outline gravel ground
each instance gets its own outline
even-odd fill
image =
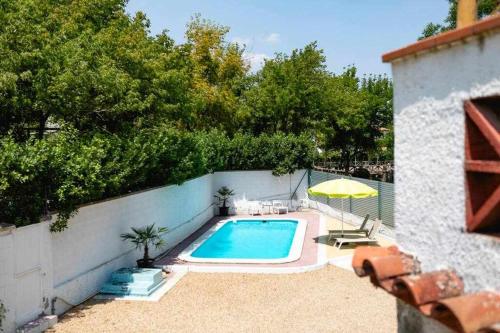
[[[90,300],[65,314],[50,332],[209,332],[356,332],[385,333],[396,332],[396,308],[394,298],[373,287],[366,278],[362,279],[358,278],[352,273],[333,266],[329,266],[323,269],[306,273],[283,275],[200,273],[189,273],[158,302],[108,301]]]

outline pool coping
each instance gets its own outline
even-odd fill
[[[298,266],[288,266],[284,267],[279,264],[275,266],[254,266],[246,264],[228,264],[228,265],[208,263],[204,264],[186,262],[183,264],[174,263],[170,264],[158,263],[155,267],[175,272],[217,273],[234,273],[257,274],[287,274],[302,273],[317,270],[326,267],[329,263],[327,255],[327,245],[321,243],[317,243],[316,259],[314,263]],[[317,236],[321,235],[326,229],[326,220],[322,213],[315,213],[318,217],[318,232]],[[294,216],[283,216],[284,219],[289,218],[297,220],[304,219]],[[246,218],[249,216],[244,216],[241,218]]]
[[[230,218],[219,221],[189,245],[179,254],[178,258],[187,262],[197,263],[236,264],[278,264],[292,262],[301,258],[308,221],[306,220],[293,217],[285,217],[281,218],[277,217],[271,217],[267,218],[260,216],[258,217],[248,217]],[[236,220],[256,221],[267,220],[271,221],[274,220],[280,221],[281,220],[297,221],[297,225],[293,239],[288,256],[282,258],[268,259],[221,258],[205,258],[193,257],[192,253],[197,250],[200,246],[226,224]],[[200,272],[204,270],[196,270]]]

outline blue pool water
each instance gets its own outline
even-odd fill
[[[236,222],[232,221],[226,223],[209,238],[202,243],[191,255],[192,257],[203,258],[251,259],[273,259],[286,258],[289,254],[294,237],[298,222],[291,220],[237,220]]]

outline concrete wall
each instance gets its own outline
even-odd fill
[[[130,230],[131,226],[142,226],[154,223],[159,226],[166,226],[170,231],[165,237],[167,245],[164,251],[180,242],[214,216],[215,208],[213,195],[218,188],[225,185],[235,190],[237,198],[257,199],[289,198],[302,178],[302,183],[298,192],[300,197],[304,197],[307,184],[307,177],[301,178],[306,171],[302,170],[290,176],[274,177],[270,171],[222,172],[208,175],[188,181],[180,186],[166,186],[88,205],[80,208],[77,215],[69,221],[69,228],[61,233],[51,233],[49,229],[50,221],[10,230],[0,231],[0,299],[7,308],[7,317],[3,327],[6,332],[13,332],[16,328],[33,319],[43,312],[50,314],[54,297],[59,297],[54,304],[57,315],[64,312],[73,304],[77,304],[96,293],[113,271],[121,267],[134,265],[136,259],[140,258],[142,253],[133,250],[129,244],[121,240],[119,235]],[[152,251],[152,255],[157,255],[161,251]]]
[[[15,331],[16,323],[25,323],[37,317],[49,302],[52,287],[51,252],[51,239],[49,230],[45,222],[20,228],[0,231],[0,298],[7,310],[5,320],[2,327],[6,333]]]
[[[398,323],[398,333],[413,333],[417,332],[428,333],[455,333],[451,330],[438,321],[422,315],[421,312],[416,309],[412,306],[398,299],[397,301]]]
[[[418,256],[425,271],[447,268],[454,268],[464,280],[467,292],[489,289],[500,289],[498,265],[500,261],[500,242],[486,235],[465,233],[464,119],[463,101],[470,98],[500,94],[500,35],[498,31],[480,39],[475,38],[420,55],[408,57],[393,63],[395,119],[395,168],[396,206],[395,210],[397,241],[405,250]]]
[[[295,190],[297,189],[294,200],[305,198],[307,189],[307,170],[297,170],[294,174],[277,177],[273,176],[271,172],[265,171],[233,171],[219,172],[215,173],[213,185],[214,190],[217,191],[220,187],[225,186],[235,190],[235,194],[229,202],[233,205],[242,200],[254,200],[289,199]]]
[[[179,186],[167,186],[131,195],[86,206],[80,209],[77,215],[70,221],[68,229],[61,233],[52,233],[52,255],[54,275],[54,294],[73,304],[78,304],[85,298],[95,293],[107,279],[111,272],[121,267],[135,265],[135,260],[142,256],[140,252],[131,250],[131,245],[121,240],[119,235],[130,230],[132,226],[144,226],[154,223],[158,226],[167,227],[170,231],[165,235],[166,249],[151,251],[151,257],[174,246],[197,229],[213,216],[212,201],[212,174],[191,180]],[[56,308],[60,312],[69,308],[59,301]]]

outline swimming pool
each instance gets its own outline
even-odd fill
[[[306,228],[306,220],[268,218],[244,219],[233,219],[221,221],[180,254],[180,259],[192,262],[235,263],[283,263],[298,260],[301,254]]]

